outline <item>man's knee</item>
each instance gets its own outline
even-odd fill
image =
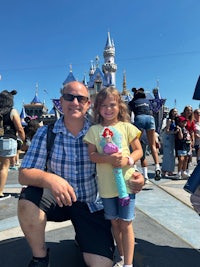
[[[25,219],[23,220],[30,221],[34,222],[33,221],[38,219],[42,220],[46,217],[44,212],[38,207],[35,204],[28,200],[22,199],[21,198],[18,202],[18,216],[20,220]]]

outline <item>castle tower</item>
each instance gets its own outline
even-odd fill
[[[75,77],[74,77],[72,69],[72,65],[70,65],[70,71],[67,77],[63,83],[63,86],[68,83],[74,81],[76,81]]]
[[[103,54],[104,58],[104,63],[102,66],[102,70],[105,76],[107,76],[107,84],[111,85],[116,86],[116,74],[117,66],[115,63],[115,48],[113,40],[111,42],[110,33],[111,32],[108,32],[107,39]]]
[[[45,104],[41,102],[38,96],[38,84],[36,84],[36,88],[35,95],[33,99],[30,104],[24,104],[23,106],[25,110],[25,112],[27,115],[32,117],[33,116],[37,116],[39,120],[43,114],[47,114],[48,110]]]

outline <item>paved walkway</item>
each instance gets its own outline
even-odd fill
[[[148,159],[149,165],[149,175],[151,183],[145,187],[137,196],[136,201],[136,218],[133,224],[134,226],[136,239],[135,258],[135,267],[185,267],[190,266],[195,267],[199,267],[200,257],[199,251],[200,247],[200,218],[194,211],[190,203],[190,195],[182,189],[186,181],[173,181],[169,179],[162,179],[159,181],[154,181],[152,160],[150,156]],[[20,229],[17,217],[17,198],[21,188],[17,181],[18,171],[10,171],[5,191],[11,193],[12,197],[6,200],[0,201],[0,267],[26,267],[31,255],[31,253]],[[74,245],[74,231],[70,222],[62,223],[48,223],[46,237],[47,243],[51,250],[51,267],[60,267],[64,266],[81,267],[85,266],[82,259],[79,249]]]

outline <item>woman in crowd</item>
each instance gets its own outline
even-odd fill
[[[159,163],[158,153],[156,145],[155,124],[155,120],[153,116],[152,117],[152,112],[150,108],[150,102],[146,97],[146,95],[143,88],[138,89],[134,88],[131,90],[134,92],[134,96],[132,100],[129,103],[129,105],[130,111],[134,113],[134,125],[142,131],[145,130],[147,135],[148,143],[150,147],[152,155],[154,160],[155,166],[155,180],[160,180],[161,178],[161,169]]]
[[[17,137],[18,135],[23,142],[25,139],[25,135],[23,127],[22,128],[20,117],[16,109],[13,108],[14,103],[13,100],[13,95],[17,94],[17,91],[14,90],[10,92],[5,90],[0,93],[0,200],[6,199],[11,196],[3,192],[7,180],[9,165],[10,167],[10,161],[14,161],[13,160],[17,153]]]
[[[175,135],[177,132],[177,128],[176,121],[178,116],[178,112],[177,109],[174,108],[170,110],[169,115],[166,121],[166,126],[163,131],[162,139],[163,145],[163,151],[162,170],[162,175],[165,176],[174,176],[175,164],[175,160],[176,156],[175,151]]]

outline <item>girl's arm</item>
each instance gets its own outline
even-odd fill
[[[181,127],[177,126],[177,131],[178,131],[177,135],[178,139],[181,139],[179,140],[183,139],[183,133]]]
[[[194,131],[190,133],[191,139],[191,146],[194,147],[195,135]]]
[[[133,160],[135,162],[142,158],[143,154],[143,152],[141,144],[138,138],[136,136],[135,140],[134,138],[130,144],[133,151],[130,155],[130,156]],[[128,165],[128,161],[127,164],[125,165]]]

